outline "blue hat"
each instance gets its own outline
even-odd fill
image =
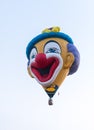
[[[49,38],[60,38],[65,40],[72,44],[73,44],[73,42],[70,36],[68,36],[68,35],[61,32],[59,32],[55,30],[52,30],[57,28],[58,27],[54,27],[52,28],[47,29],[49,30],[45,29],[43,32],[43,33],[38,35],[29,42],[26,49],[26,53],[28,60],[29,58],[29,57],[31,50],[36,43],[44,39]]]

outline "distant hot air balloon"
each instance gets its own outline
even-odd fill
[[[79,53],[77,49],[74,45],[72,40],[71,37],[64,33],[60,32],[60,28],[58,27],[51,27],[53,28],[48,28],[42,31],[43,32],[31,40],[27,46],[26,50],[26,54],[28,59],[28,64],[27,68],[29,73],[31,77],[35,78],[38,83],[42,86],[48,95],[50,99],[49,100],[49,105],[52,105],[52,98],[55,94],[59,87],[66,77],[67,76],[72,74],[76,72],[79,66],[80,61],[80,57]]]

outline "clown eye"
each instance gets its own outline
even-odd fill
[[[30,53],[30,59],[32,59],[36,57],[37,53],[37,49],[35,48],[33,48]]]
[[[58,43],[54,41],[49,41],[46,45],[45,44],[44,53],[59,53],[60,55],[61,51],[60,47]]]

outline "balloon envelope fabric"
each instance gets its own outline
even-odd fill
[[[52,99],[51,99],[55,94],[59,87],[66,77],[67,76],[72,74],[76,72],[78,69],[80,61],[80,56],[79,52],[76,47],[75,47],[72,39],[71,38],[71,37],[64,33],[60,32],[60,28],[58,27],[52,27],[50,28],[46,28],[46,29],[42,31],[42,33],[38,35],[29,42],[26,49],[26,53],[28,61],[28,65],[27,66],[28,72],[31,77],[36,79],[36,80],[44,89],[48,95],[50,99],[49,101],[49,105],[52,105]]]

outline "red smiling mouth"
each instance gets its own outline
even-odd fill
[[[38,79],[38,80],[42,82],[46,82],[46,81],[50,80],[54,73],[59,63],[59,62],[58,58],[54,57],[51,57],[47,59],[45,54],[41,53],[42,54],[38,54],[36,57],[35,61],[32,63],[31,64],[31,70],[33,73]]]

